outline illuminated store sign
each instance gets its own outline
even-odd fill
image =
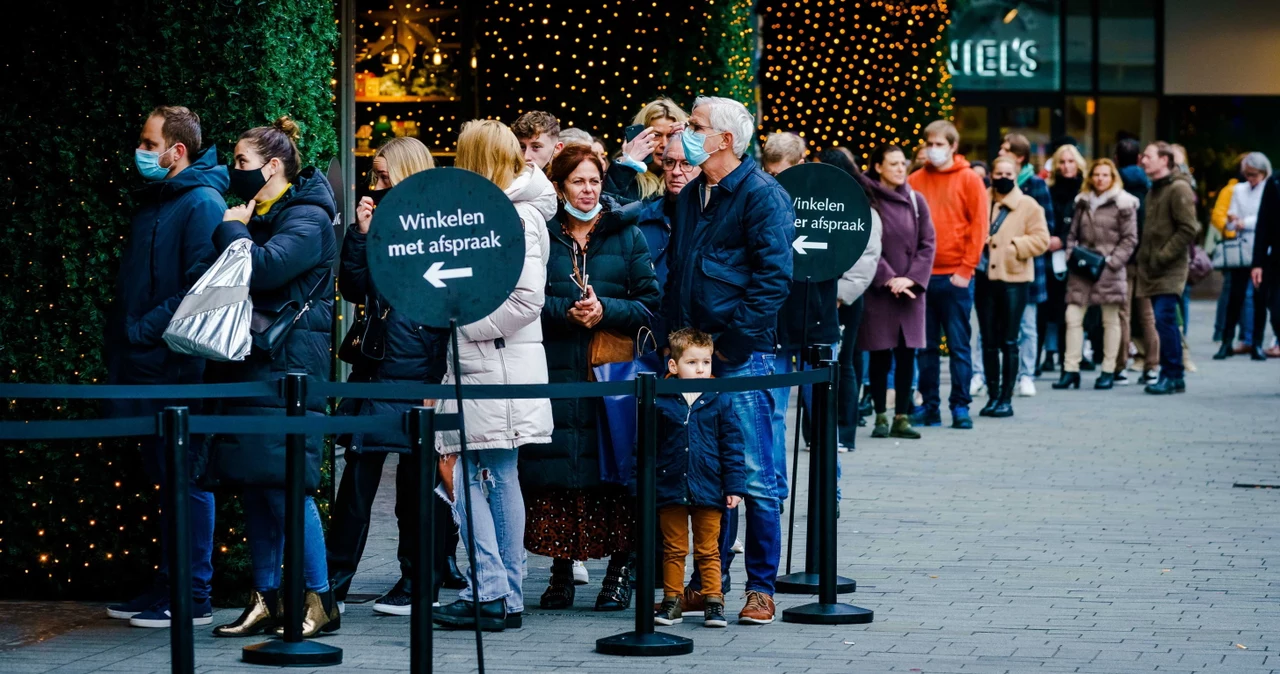
[[[1024,0],[1020,2],[1005,0],[974,0],[952,15],[948,56],[948,66],[956,90],[1041,90],[1050,91],[1058,89],[1060,54],[1057,7],[1056,0]]]

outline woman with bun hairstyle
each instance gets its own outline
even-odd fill
[[[331,271],[338,250],[332,222],[337,211],[328,179],[314,167],[303,168],[296,144],[300,129],[287,115],[269,126],[251,128],[237,141],[230,177],[230,190],[243,204],[228,209],[214,233],[214,245],[220,253],[239,239],[248,239],[252,263],[250,291],[257,326],[292,306],[302,310],[274,357],[257,348],[242,362],[209,362],[205,380],[216,382],[276,381],[291,371],[325,379],[329,378],[333,290]],[[250,636],[268,630],[284,633],[280,619],[285,499],[285,435],[221,434],[209,438],[207,474],[221,486],[241,486],[247,538],[252,564],[253,591],[248,606],[236,622],[214,628],[215,637]],[[313,498],[305,496],[303,565],[305,587],[304,638],[337,630],[341,621],[328,581],[323,529]],[[220,400],[223,415],[285,417],[287,405],[280,395]],[[309,490],[319,487],[323,436],[307,436],[305,486]],[[327,402],[322,395],[307,395],[306,415],[324,416]]]

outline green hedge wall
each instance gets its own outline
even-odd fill
[[[216,144],[224,164],[240,132],[289,113],[303,128],[302,152],[307,163],[327,162],[337,150],[331,82],[337,37],[332,0],[102,0],[92,3],[43,4],[37,20],[15,22],[6,38],[0,98],[0,203],[4,203],[0,268],[0,382],[102,382],[101,336],[139,178],[132,164],[137,135],[148,111],[159,104],[185,104],[202,116],[205,145]],[[120,597],[146,583],[158,558],[155,487],[144,478],[133,442],[4,443],[0,450],[0,579],[0,597]],[[223,498],[220,506],[215,553],[215,592],[241,588],[247,562],[235,499]],[[98,416],[97,406],[84,401],[3,401],[2,419],[74,419]]]

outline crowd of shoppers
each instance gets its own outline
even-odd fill
[[[671,376],[686,379],[760,376],[801,368],[807,347],[829,346],[843,365],[838,406],[839,449],[849,449],[862,416],[857,390],[866,383],[874,438],[919,439],[923,428],[942,424],[941,355],[949,354],[951,428],[973,429],[970,405],[985,384],[984,418],[1010,417],[1014,394],[1035,395],[1034,377],[1060,367],[1056,389],[1081,388],[1080,371],[1100,367],[1093,389],[1125,385],[1132,341],[1148,394],[1184,392],[1185,291],[1200,229],[1191,177],[1174,145],[1121,141],[1115,159],[1087,160],[1069,138],[1058,144],[1042,177],[1025,136],[1009,134],[991,164],[966,161],[953,123],[930,123],[914,171],[904,148],[884,143],[868,154],[866,173],[845,147],[810,151],[804,138],[784,131],[764,138],[759,164],[750,149],[758,127],[745,106],[727,98],[699,97],[689,113],[665,97],[643,105],[612,163],[603,142],[540,111],[529,111],[511,125],[479,119],[462,126],[455,165],[488,179],[508,197],[523,226],[525,254],[516,288],[497,310],[451,334],[419,324],[390,305],[371,279],[366,248],[374,212],[389,189],[436,164],[428,148],[410,137],[383,144],[338,254],[333,190],[317,169],[300,165],[297,127],[288,117],[241,134],[228,168],[202,143],[199,117],[184,107],[161,107],[147,117],[135,156],[146,184],[124,253],[125,263],[107,334],[110,383],[268,382],[291,370],[327,378],[331,364],[333,284],[359,308],[361,333],[339,350],[355,382],[501,384],[593,381],[596,368],[631,354],[651,331]],[[401,428],[339,437],[345,459],[327,541],[314,500],[305,498],[304,637],[336,631],[368,536],[371,509],[388,455],[396,453],[400,580],[373,604],[377,612],[407,616],[415,593],[459,589],[458,601],[435,609],[432,619],[446,626],[504,630],[522,626],[528,552],[552,557],[550,581],[538,601],[543,610],[569,609],[586,575],[582,560],[608,559],[594,609],[617,612],[632,605],[636,500],[626,486],[607,481],[602,465],[608,423],[596,400],[485,400],[464,401],[465,430],[438,434],[440,517],[433,523],[435,588],[411,585],[417,527],[412,512],[416,461]],[[790,389],[662,397],[658,482],[665,593],[654,620],[669,625],[701,610],[708,626],[723,627],[734,555],[746,558],[740,623],[771,624],[781,545],[781,506],[789,493],[787,411]],[[169,625],[168,575],[191,572],[196,624],[212,623],[209,595],[214,498],[208,487],[240,490],[254,586],[242,616],[213,633],[228,638],[280,631],[284,496],[284,437],[221,433],[195,442],[191,570],[160,568],[153,588],[107,612],[143,628]],[[1227,278],[1218,358],[1232,357],[1237,333],[1254,359],[1265,359],[1264,323],[1280,324],[1280,186],[1264,154],[1244,154],[1219,217],[1217,263]],[[219,254],[243,239],[252,263],[251,299],[266,321],[292,307],[305,307],[277,348],[238,362],[210,362],[170,352],[159,339],[180,300]],[[792,278],[795,210],[775,176],[805,161],[818,161],[846,172],[872,205],[870,242],[851,269],[829,282]],[[420,401],[343,399],[335,413],[357,416],[400,414]],[[218,414],[284,416],[282,400],[264,397],[208,404]],[[307,439],[305,486],[319,486],[323,438]],[[115,415],[151,414],[174,400],[114,402]],[[144,464],[155,483],[166,485],[160,446],[145,445]],[[475,580],[458,570],[454,552],[467,540]],[[324,415],[328,401],[308,395],[305,414]],[[809,390],[800,390],[801,427],[812,417]],[[691,532],[697,571],[683,582]],[[450,399],[428,402],[444,413],[459,411]],[[975,308],[979,359],[970,356]]]

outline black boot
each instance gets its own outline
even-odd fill
[[[620,559],[618,554],[611,560],[602,583],[602,588],[597,598],[595,606],[595,611],[622,611],[630,608],[632,597],[631,573],[630,568],[634,563],[629,556]]]
[[[860,418],[864,418],[871,415],[874,411],[874,405],[869,388],[865,392],[859,404],[858,413]]]
[[[549,585],[542,595],[540,601],[540,608],[552,610],[567,609],[573,605],[576,590],[573,579],[572,570],[572,560],[554,559],[552,565]]]
[[[1018,370],[1018,351],[1017,342],[1006,344],[1002,351],[1003,359],[1003,368],[1000,372],[1001,376],[1001,388],[1000,395],[995,406],[988,415],[994,418],[1002,418],[1011,417],[1014,413],[1011,402]]]
[[[463,589],[467,587],[467,582],[466,578],[460,570],[457,563],[456,555],[448,555],[446,561],[447,574],[443,577],[442,587],[450,589],[459,590]]]
[[[434,609],[432,617],[433,622],[449,628],[458,629],[474,629],[476,625],[475,602],[459,600],[451,604]],[[507,617],[505,599],[499,599],[480,603],[480,628],[485,631],[499,632],[505,630],[507,626]]]
[[[459,543],[458,528],[448,507],[435,507],[434,512],[434,527],[435,583],[440,587],[456,590],[467,588],[467,580],[458,567],[456,553]]]
[[[1266,355],[1263,349],[1260,346],[1254,345],[1251,350],[1251,360],[1256,361],[1266,361],[1268,357]]]
[[[987,389],[988,401],[979,412],[980,416],[989,417],[996,406],[1001,392],[1000,363],[1000,352],[998,348],[984,348],[982,353]]]
[[[1224,360],[1233,356],[1234,354],[1234,350],[1232,340],[1227,339],[1223,339],[1219,350],[1211,357],[1215,360]]]
[[[1058,382],[1052,383],[1052,388],[1061,390],[1070,388],[1074,386],[1077,390],[1080,388],[1081,380],[1079,372],[1071,372],[1063,371]]]
[[[1114,373],[1108,372],[1102,372],[1095,381],[1094,388],[1098,390],[1108,390],[1113,388],[1115,376]]]

